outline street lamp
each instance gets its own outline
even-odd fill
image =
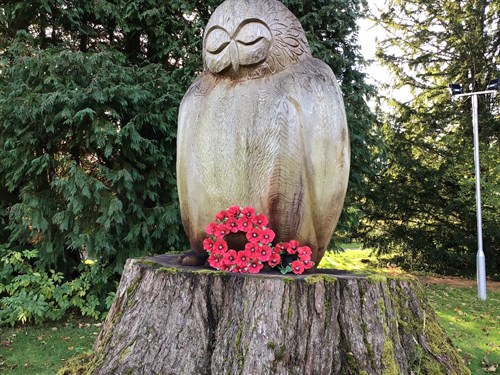
[[[480,185],[480,170],[479,147],[478,120],[478,95],[496,94],[500,89],[500,79],[496,79],[489,82],[486,91],[481,91],[468,93],[464,93],[460,84],[450,84],[449,87],[452,97],[456,98],[472,96],[473,123],[474,143],[475,179],[476,185],[477,230],[478,244],[477,261],[477,274],[478,294],[479,300],[486,300],[486,281],[485,256],[483,251],[482,230],[481,194]]]
[[[490,81],[487,86],[487,90],[493,90],[500,91],[500,79],[496,78],[498,79],[492,80]]]

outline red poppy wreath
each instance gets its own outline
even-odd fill
[[[211,267],[221,271],[245,273],[259,273],[267,263],[272,268],[277,267],[284,274],[290,272],[301,275],[306,269],[310,269],[314,264],[311,260],[311,249],[307,246],[300,246],[299,242],[293,240],[289,242],[282,242],[273,247],[272,242],[275,237],[274,231],[267,227],[268,221],[267,216],[255,212],[255,208],[247,207],[233,206],[216,214],[215,221],[207,225],[206,232],[209,237],[203,242],[203,247],[209,254],[208,262]],[[226,237],[232,233],[244,233],[248,242],[244,244],[244,249],[239,251],[229,248]],[[297,259],[288,264],[283,264],[283,257],[288,254]]]

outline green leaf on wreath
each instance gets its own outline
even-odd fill
[[[288,267],[281,267],[280,270],[281,273],[284,274],[292,272],[292,269],[290,265],[286,266]]]

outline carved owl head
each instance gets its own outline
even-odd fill
[[[280,2],[276,0],[226,0],[212,14],[205,31],[203,47],[203,57],[205,69],[214,74],[223,75],[236,78],[255,78],[279,72],[294,63],[302,60],[311,55],[304,31],[298,19]]]

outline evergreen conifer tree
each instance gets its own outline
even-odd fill
[[[365,205],[366,221],[359,235],[380,251],[400,251],[408,265],[420,269],[452,274],[474,274],[477,239],[471,100],[452,100],[447,89],[449,83],[461,83],[467,92],[485,90],[488,81],[499,76],[500,60],[500,6],[498,2],[478,0],[468,1],[443,0],[435,1],[416,0],[400,1],[390,0],[381,14],[379,22],[388,32],[388,36],[379,47],[378,57],[394,74],[397,87],[409,86],[415,98],[407,103],[391,97],[391,108],[385,119],[383,127],[386,154],[380,156],[381,173],[371,182],[372,186]],[[479,96],[479,128],[482,181],[484,246],[490,276],[500,276],[500,193],[500,155],[499,142],[500,126],[499,97]]]

